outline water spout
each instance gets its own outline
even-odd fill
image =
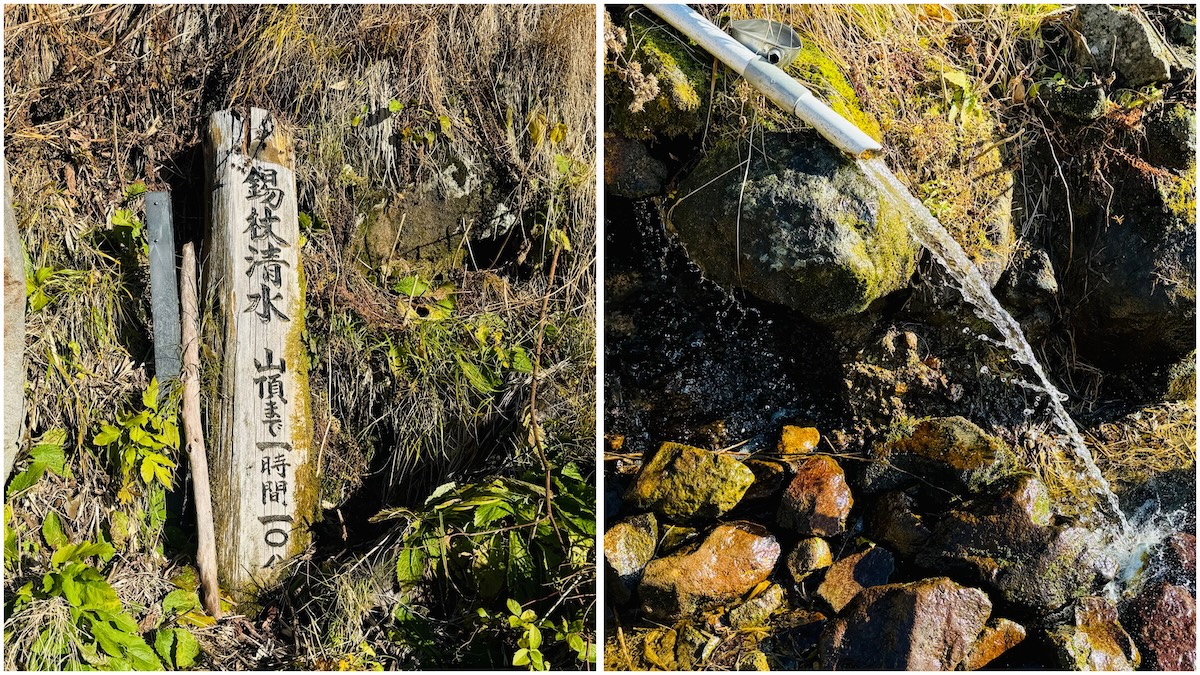
[[[962,248],[920,201],[915,198],[890,170],[881,158],[859,160],[860,167],[884,197],[904,212],[909,230],[921,245],[927,249],[956,282],[962,295],[976,310],[977,315],[995,327],[1002,337],[1001,342],[1018,362],[1028,367],[1037,377],[1034,389],[1048,397],[1054,423],[1064,435],[1068,448],[1082,466],[1081,476],[1099,500],[1107,515],[1125,532],[1129,526],[1117,498],[1096,464],[1075,423],[1062,404],[1067,397],[1051,383],[1026,338],[1020,325],[997,300],[977,268]]]

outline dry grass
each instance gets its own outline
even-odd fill
[[[1169,471],[1194,468],[1196,458],[1196,410],[1194,400],[1147,406],[1112,422],[1107,422],[1085,432],[1085,439],[1106,479],[1115,485],[1134,485],[1142,483],[1155,475]]]
[[[125,199],[125,188],[140,180],[150,189],[173,189],[179,236],[198,240],[203,224],[201,137],[211,111],[257,105],[271,110],[295,133],[299,208],[321,226],[305,231],[315,438],[322,454],[324,499],[340,504],[355,493],[374,468],[392,472],[390,499],[418,499],[451,471],[470,472],[484,456],[496,463],[522,443],[521,408],[528,405],[529,377],[509,377],[492,393],[469,388],[455,362],[456,351],[473,348],[472,330],[484,319],[504,325],[508,342],[532,348],[541,299],[548,296],[551,328],[543,354],[540,415],[565,456],[590,457],[594,412],[594,266],[595,230],[594,9],[589,6],[220,6],[6,5],[5,139],[20,233],[33,269],[54,270],[43,288],[51,302],[27,315],[27,439],[54,427],[68,430],[68,478],[49,476],[11,503],[11,527],[20,541],[39,542],[39,527],[51,509],[61,515],[73,541],[96,538],[111,528],[110,469],[89,444],[98,424],[135,400],[152,375],[147,260],[139,242],[124,237],[110,225],[114,209],[125,207],[141,218],[141,198]],[[494,175],[495,188],[520,221],[496,270],[464,254],[437,267],[368,269],[360,261],[355,243],[359,225],[402,194],[427,185],[441,190],[450,165]],[[200,640],[239,667],[284,663],[297,643],[279,640],[271,617],[253,617],[199,631]],[[166,560],[152,551],[161,540],[131,539],[112,584],[135,612],[161,601]],[[440,323],[409,320],[390,286],[401,273],[419,272],[455,286],[459,303],[452,319]],[[15,561],[5,586],[41,575],[50,552],[35,550]],[[547,280],[551,228],[562,229],[572,244],[552,285]]]

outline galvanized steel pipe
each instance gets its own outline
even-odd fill
[[[686,5],[680,4],[645,4],[647,8],[694,41],[749,82],[755,88],[783,109],[789,111],[811,126],[839,149],[857,158],[868,157],[883,150],[879,143],[814,96],[812,92],[779,68],[758,57],[755,53]]]

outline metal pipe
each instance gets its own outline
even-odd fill
[[[839,149],[857,158],[865,158],[880,152],[883,146],[814,96],[811,91],[777,67],[758,57],[755,53],[684,4],[645,4],[648,9],[696,42],[707,51],[740,75],[782,109],[792,113],[811,126]]]

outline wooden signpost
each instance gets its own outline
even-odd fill
[[[234,111],[219,111],[210,118],[206,151],[210,196],[204,287],[216,325],[213,347],[222,365],[217,397],[209,402],[209,452],[217,542],[217,559],[221,586],[238,598],[278,583],[285,561],[304,551],[310,540],[309,527],[317,512],[317,478],[312,465],[307,356],[301,341],[305,309],[291,138],[265,110],[253,108],[248,118]]]
[[[24,421],[24,399],[25,371],[24,360],[26,291],[24,257],[12,203],[12,192],[6,163],[3,176],[4,198],[4,260],[3,264],[4,288],[4,421],[2,454],[5,482],[11,472],[16,455],[20,448],[21,432]]]

